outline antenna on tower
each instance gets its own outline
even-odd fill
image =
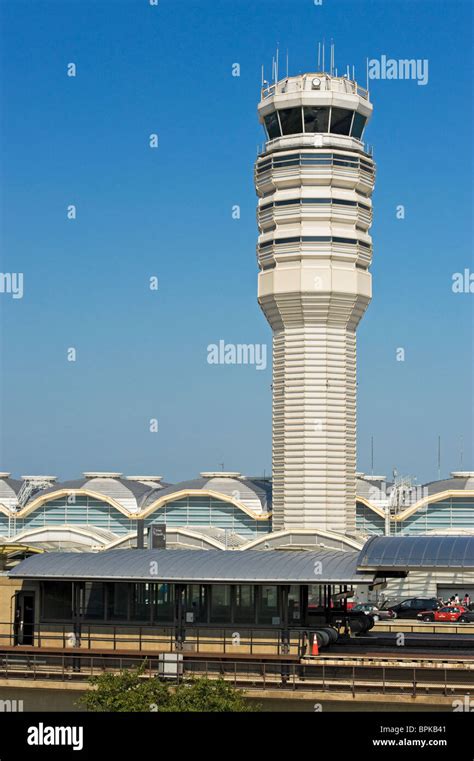
[[[325,69],[325,40],[323,40],[322,49],[322,70],[324,73]]]
[[[279,49],[278,44],[280,43],[277,43],[276,54],[276,65],[275,69],[276,75],[276,82],[278,82],[278,73],[279,55]]]
[[[322,43],[318,42],[318,52],[317,67],[318,65],[317,71],[320,72],[321,70],[321,44]]]
[[[275,81],[275,59],[276,58],[272,57],[272,77],[274,83]]]
[[[352,79],[355,83],[355,67],[353,64],[352,69]]]
[[[261,70],[261,84],[263,90],[264,82],[264,66],[262,63]]]
[[[346,77],[349,81],[350,77],[350,72],[349,65],[347,65],[346,73]]]

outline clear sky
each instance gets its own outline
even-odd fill
[[[437,435],[442,437],[442,474],[460,468],[460,441],[464,441],[463,469],[473,469],[473,293],[452,293],[452,273],[472,271],[472,2],[468,0],[323,0],[321,7],[312,0],[160,0],[157,8],[145,0],[0,0],[1,211],[0,271],[24,273],[24,298],[0,293],[2,386],[0,468],[18,474],[45,473],[71,479],[85,470],[116,470],[129,474],[161,474],[170,481],[192,478],[200,471],[224,468],[252,475],[271,471],[271,368],[207,364],[207,345],[220,341],[271,345],[271,331],[257,304],[256,225],[253,162],[263,135],[256,116],[262,62],[268,79],[277,41],[284,61],[288,48],[290,74],[315,70],[317,41],[335,39],[337,67],[355,64],[358,81],[365,87],[365,58],[429,59],[429,81],[373,80],[370,85],[375,114],[366,134],[378,166],[374,205],[373,300],[358,330],[358,468],[370,472],[370,438],[374,435],[375,472],[417,475],[420,482],[437,478]],[[66,219],[69,204],[77,205],[77,219]],[[159,148],[149,148],[149,134],[159,135]],[[76,63],[77,77],[67,77],[67,64]],[[148,287],[152,275],[160,279],[157,292]],[[232,219],[232,205],[241,206],[241,219]],[[395,216],[399,204],[405,206],[405,220]],[[232,64],[240,63],[240,77],[232,77]],[[397,348],[405,349],[405,362],[397,361]],[[76,362],[67,361],[70,347],[76,350]],[[158,419],[158,432],[150,432],[151,419]]]

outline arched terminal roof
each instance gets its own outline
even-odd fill
[[[199,478],[165,486],[156,492],[150,492],[140,506],[145,514],[151,506],[158,506],[182,494],[192,494],[196,496],[208,494],[212,494],[217,498],[222,495],[235,503],[238,503],[255,515],[266,515],[271,509],[271,481],[267,479],[242,476],[240,473],[210,472],[202,472]]]
[[[373,537],[367,541],[359,555],[358,570],[375,572],[382,576],[386,573],[397,571],[411,571],[474,570],[474,535],[444,536],[424,535],[415,537],[408,536],[392,537]]]
[[[10,472],[0,472],[0,505],[2,505],[6,508],[13,510],[17,503],[17,495],[20,490],[22,485],[22,481],[10,478]]]

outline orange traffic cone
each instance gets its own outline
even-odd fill
[[[313,635],[313,641],[311,655],[314,656],[318,656],[319,654],[319,650],[317,638],[317,634],[315,632]]]

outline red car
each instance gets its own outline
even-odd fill
[[[461,605],[457,605],[453,606],[446,606],[434,611],[423,611],[417,615],[417,618],[427,622],[455,622],[459,620],[462,621],[474,621],[473,613],[465,607]]]

